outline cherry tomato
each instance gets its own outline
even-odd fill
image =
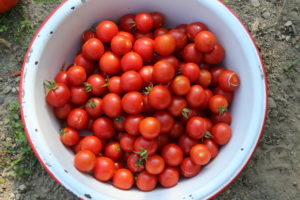
[[[139,73],[135,71],[126,71],[128,72],[123,73],[121,77],[121,86],[123,90],[127,92],[132,91],[136,91],[142,88],[143,81]]]
[[[144,97],[141,93],[134,91],[133,91],[125,94],[122,99],[122,105],[123,111],[124,111],[129,114],[138,114],[142,112],[143,108],[143,103]]]
[[[122,105],[120,96],[114,93],[110,93],[106,95],[105,95],[102,102],[102,109],[105,114],[110,117],[115,117],[119,116],[122,112]]]
[[[19,1],[20,0],[1,0],[0,3],[0,12],[1,14],[6,12],[13,8]]]
[[[169,31],[168,29],[161,27],[159,28],[158,28],[154,31],[153,35],[154,37],[155,38],[161,35],[167,34]]]
[[[159,155],[154,155],[149,157],[148,157],[146,161],[145,167],[146,171],[150,174],[157,175],[161,173],[165,167],[165,160]]]
[[[154,12],[150,13],[153,19],[153,28],[156,29],[160,27],[164,24],[164,17],[161,13],[157,12]]]
[[[199,66],[197,64],[193,63],[187,63],[182,66],[181,71],[182,75],[186,76],[190,81],[191,82],[197,82],[199,78],[200,70]]]
[[[114,162],[109,158],[108,157],[100,156],[102,157],[98,157],[95,162],[95,166],[93,172],[94,177],[98,180],[101,181],[107,181],[111,179],[113,177],[115,170]]]
[[[174,124],[173,128],[168,134],[169,137],[172,138],[176,139],[177,138],[181,136],[184,132],[184,126],[182,122],[177,120],[176,120]]]
[[[88,172],[94,169],[96,158],[96,156],[90,151],[86,150],[82,150],[77,153],[76,154],[74,158],[74,164],[77,169],[82,172]]]
[[[101,71],[107,74],[112,75],[117,74],[121,69],[121,60],[119,56],[112,52],[105,52],[100,59],[99,63],[99,67]]]
[[[76,66],[80,66],[84,68],[87,75],[91,75],[94,72],[95,68],[95,63],[92,61],[85,58],[82,53],[81,53],[77,55],[74,60],[74,65]]]
[[[159,135],[161,127],[160,122],[159,120],[153,117],[145,117],[139,124],[139,131],[141,134],[141,135],[147,139],[153,139],[157,137]]]
[[[48,89],[49,90],[47,94],[46,95],[46,102],[50,105],[54,107],[59,107],[63,106],[69,101],[70,95],[70,91],[68,87],[65,84],[61,83],[47,82],[49,83],[45,84],[46,89]]]
[[[83,138],[81,142],[81,147],[80,145],[81,150],[88,150],[92,152],[96,155],[97,155],[101,152],[102,148],[102,143],[100,139],[98,137],[94,136],[87,136]]]
[[[228,102],[224,96],[220,95],[214,95],[214,96],[210,98],[209,103],[209,107],[212,113],[221,114],[228,109],[228,104],[229,106]]]
[[[144,117],[141,115],[129,115],[125,120],[125,128],[126,132],[130,134],[131,135],[136,136],[140,134],[139,131],[139,124],[142,120]]]
[[[138,31],[137,32],[136,31],[134,35],[136,39],[144,38],[148,38],[153,39],[153,33],[152,32],[142,33]]]
[[[197,50],[204,53],[208,53],[212,51],[213,50],[215,45],[217,44],[217,40],[213,33],[208,31],[202,31],[198,33],[195,38],[195,46]]]
[[[178,146],[174,144],[167,144],[162,150],[161,154],[167,165],[172,166],[176,166],[180,165],[183,159],[183,153],[182,149]]]
[[[192,23],[188,25],[187,25],[186,29],[186,33],[188,37],[191,41],[195,41],[194,40],[196,36],[199,32],[208,30],[207,26],[204,24],[200,22],[194,22]]]
[[[132,44],[134,44],[135,39],[132,33],[124,31],[118,31],[120,32],[116,35],[120,35],[123,36],[127,38],[131,41]]]
[[[89,30],[84,31],[82,35],[82,41],[81,39],[83,45],[87,40],[94,38],[96,38],[96,36],[95,32],[93,32],[93,31],[89,29]]]
[[[80,108],[74,108],[76,109],[71,110],[67,118],[67,123],[69,127],[79,130],[86,128],[86,127],[88,123],[88,115],[86,111],[84,109]]]
[[[212,77],[211,86],[216,86],[220,83],[218,83],[219,76],[222,72],[223,70],[224,72],[225,68],[221,66],[215,66],[217,67],[212,67],[210,70]]]
[[[61,137],[60,137],[63,144],[67,146],[72,146],[78,143],[79,139],[79,133],[75,130],[71,128],[67,127],[61,130]]]
[[[154,21],[152,17],[149,13],[141,12],[142,13],[138,13],[135,17],[136,26],[137,28],[140,32],[145,33],[149,32],[153,27],[154,23]]]
[[[178,141],[178,144],[184,153],[185,155],[189,155],[190,149],[195,145],[199,143],[199,140],[195,139],[192,138],[185,134],[181,135]]]
[[[125,119],[127,119],[123,116],[121,115],[119,116],[114,118],[113,120],[114,128],[118,131],[123,131],[121,132],[125,131]]]
[[[219,122],[223,122],[228,124],[229,126],[231,123],[231,119],[232,121],[231,115],[229,111],[225,111],[221,114],[212,114],[211,118],[213,123],[215,124]]]
[[[217,64],[221,62],[225,56],[225,51],[222,45],[220,44],[216,44],[211,52],[209,53],[204,54],[204,61],[209,64]]]
[[[171,131],[174,125],[174,117],[173,119],[172,115],[165,111],[159,111],[155,113],[154,116],[160,123],[161,126],[160,131],[162,133],[167,133]]]
[[[185,158],[182,162],[180,166],[180,171],[183,176],[188,178],[196,176],[201,170],[201,166],[196,164],[192,161],[190,157],[186,157],[188,158]]]
[[[143,171],[144,167],[144,163],[143,159],[139,155],[135,153],[132,153],[128,156],[127,161],[127,165],[130,170],[131,171],[135,173]]]
[[[70,87],[70,102],[74,104],[75,105],[79,105],[83,104],[88,100],[89,96],[88,92],[87,92],[85,87],[83,86],[73,86],[75,87]]]
[[[158,150],[160,150],[165,146],[168,144],[169,144],[169,139],[168,135],[164,134],[160,134],[157,138],[158,146]]]
[[[60,72],[56,75],[55,80],[56,83],[62,83],[66,85],[68,85],[67,74],[67,72],[65,71],[61,71],[63,72]]]
[[[133,147],[136,137],[133,136],[129,134],[125,134],[121,136],[120,141],[120,145],[121,149],[127,152],[131,152],[133,151]]]
[[[60,107],[54,107],[54,112],[56,117],[60,119],[66,119],[68,115],[72,109],[73,108],[71,104],[68,103]]]
[[[169,34],[173,36],[176,42],[176,51],[178,51],[184,48],[186,45],[188,41],[187,35],[183,32],[177,29],[173,29],[168,32],[168,34]]]
[[[96,28],[96,32],[97,38],[98,38],[103,42],[110,42],[114,36],[118,34],[118,28],[116,24],[112,21],[106,20],[99,23]]]
[[[172,80],[175,74],[175,70],[173,65],[169,62],[165,61],[159,61],[154,65],[153,70],[153,77],[156,81],[160,83],[165,84]]]
[[[123,164],[123,162],[119,161],[115,162],[114,163],[115,170],[116,170],[120,169],[124,167]]]
[[[137,71],[139,71],[142,67],[143,63],[143,59],[142,58],[138,53],[132,52],[128,52],[122,57],[121,61],[121,65],[122,69],[124,72],[132,70]]]
[[[166,61],[172,64],[175,70],[177,70],[180,64],[179,60],[175,57],[173,56],[167,56],[165,57],[161,57],[159,61]]]
[[[93,74],[88,78],[86,83],[85,84],[86,90],[91,92],[91,94],[96,95],[100,95],[105,93],[106,91],[106,83],[105,79],[102,75],[98,74]]]
[[[149,95],[144,95],[143,104],[143,113],[146,114],[150,114],[154,112],[155,111],[153,107],[152,108],[149,102]]]
[[[140,190],[145,191],[149,191],[153,190],[156,186],[158,181],[157,182],[157,177],[154,175],[150,174],[145,171],[142,172],[137,176],[136,181],[136,185]]]
[[[158,143],[156,139],[147,139],[141,136],[137,138],[134,143],[133,150],[136,152],[140,152],[144,149],[147,150],[147,155],[150,156],[155,154],[158,148]]]
[[[164,34],[164,35],[157,36],[154,41],[154,48],[157,53],[163,56],[168,56],[170,55],[175,51],[176,47],[176,41],[174,37],[172,35],[168,34]]]
[[[189,62],[197,64],[201,64],[203,56],[204,55],[200,52],[196,50],[195,45],[194,43],[189,43],[191,44],[186,45],[183,50],[183,55],[182,55],[185,62]]]
[[[187,24],[181,24],[177,26],[176,29],[177,29],[184,33],[186,32]]]
[[[224,145],[228,143],[231,137],[232,133],[231,127],[227,124],[222,122],[219,122],[213,126],[211,130],[212,138],[214,142],[220,145]]]
[[[139,71],[139,73],[143,81],[143,86],[147,86],[152,83],[152,84],[154,83],[153,74],[153,66],[147,65],[149,66],[146,66],[142,67]]]
[[[159,183],[164,187],[167,188],[175,186],[178,183],[180,174],[179,173],[176,169],[177,168],[167,166],[158,176]]]
[[[119,143],[117,142],[108,142],[110,143],[106,144],[105,149],[105,155],[115,161],[119,160],[122,156],[123,153]]]
[[[211,139],[205,139],[203,143],[209,150],[211,154],[211,158],[215,158],[217,155],[219,151],[219,146]]]
[[[81,152],[81,142],[83,138],[84,137],[79,136],[79,140],[76,144],[72,146],[72,149],[75,154],[79,152],[80,150]]]
[[[177,95],[181,96],[185,95],[189,92],[190,88],[190,81],[186,76],[180,75],[178,76],[176,76],[173,80],[171,86],[173,92]]]
[[[135,15],[131,14],[127,14],[123,16],[122,16],[119,22],[119,26],[120,30],[122,30],[133,33],[136,31],[135,19]]]
[[[205,101],[204,102],[200,108],[200,109],[205,110],[205,109],[209,109],[209,101],[210,99],[213,95],[212,91],[209,89],[204,89],[204,91],[206,95]]]
[[[136,40],[133,47],[133,51],[137,53],[142,57],[143,61],[147,62],[151,61],[153,56],[154,50],[154,41],[152,39],[148,38],[140,38]]]
[[[207,128],[205,119],[201,117],[193,116],[195,117],[190,118],[188,122],[187,123],[186,127],[186,131],[189,137],[196,139],[201,139],[205,134],[208,129]]]
[[[193,146],[190,151],[190,157],[193,162],[198,165],[203,165],[207,164],[210,160],[211,158],[211,154],[208,148],[203,144],[197,144]]]
[[[196,116],[202,116],[199,110],[200,109],[193,108],[188,110],[190,111],[185,114],[187,115],[181,115],[180,118],[183,123],[186,123],[191,117]]]
[[[234,94],[233,92],[225,91],[219,87],[218,87],[216,88],[215,88],[213,92],[215,96],[216,95],[221,95],[225,97],[229,104],[232,102]]]
[[[112,138],[115,133],[114,127],[112,122],[109,118],[105,117],[101,117],[101,118],[96,119],[93,124],[93,131],[94,135],[101,139],[108,139]]]
[[[199,75],[199,77],[198,82],[201,86],[206,88],[206,87],[210,86],[211,80],[212,80],[212,76],[210,72],[209,71],[205,69],[201,69]]]
[[[220,88],[226,91],[231,92],[235,91],[239,86],[240,85],[240,81],[239,77],[234,71],[230,70],[226,70],[222,71],[218,78],[218,81]]]
[[[113,181],[112,182],[114,186],[120,189],[127,190],[131,188],[133,186],[134,182],[134,177],[131,171],[125,168],[121,168],[116,171],[113,177]]]
[[[87,111],[88,115],[95,118],[101,116],[103,114],[102,107],[102,99],[97,97],[92,97],[94,98],[90,98],[85,105],[85,110]]]
[[[124,92],[121,86],[121,78],[119,76],[116,76],[112,77],[109,79],[107,85],[108,83],[108,90],[112,93],[120,94]]]
[[[128,37],[124,36],[117,34],[119,35],[114,36],[112,39],[110,44],[111,50],[115,53],[119,55],[123,55],[130,51],[131,50],[133,45],[131,41]]]
[[[205,90],[199,85],[192,85],[190,89],[187,95],[186,94],[186,99],[190,107],[194,108],[198,108],[202,106],[205,102],[206,96]]]
[[[153,87],[153,88],[150,92],[148,96],[149,100],[150,106],[158,110],[162,110],[168,108],[171,103],[171,94],[169,90],[165,87],[161,85],[157,85]]]
[[[172,103],[171,104],[168,108],[168,112],[174,116],[180,116],[182,114],[187,114],[185,113],[190,111],[186,108],[187,104],[187,103],[185,99],[186,98],[174,96],[172,99]]]
[[[99,60],[103,54],[104,52],[104,47],[102,43],[99,39],[95,38],[91,38],[93,39],[90,39],[86,42],[84,44],[82,48],[82,53],[85,58],[91,60]]]

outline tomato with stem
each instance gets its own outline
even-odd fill
[[[69,101],[70,97],[70,91],[68,87],[63,83],[57,83],[49,81],[48,81],[44,83],[44,87],[46,88],[46,102],[50,105],[54,107],[60,107],[65,105]]]
[[[79,139],[79,134],[77,130],[76,132],[76,130],[69,127],[68,127],[61,129],[61,134],[60,138],[63,144],[67,146],[72,146],[78,143]]]

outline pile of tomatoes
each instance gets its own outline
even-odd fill
[[[98,24],[95,31],[87,30],[83,33],[81,50],[67,70],[57,73],[54,82],[46,81],[46,102],[54,108],[54,112],[57,118],[62,120],[61,140],[64,145],[71,147],[75,154],[74,165],[79,171],[92,174],[97,180],[105,182],[111,180],[114,186],[121,189],[131,189],[134,184],[142,191],[151,191],[159,184],[164,187],[171,187],[177,184],[181,176],[187,178],[195,176],[201,171],[201,167],[209,163],[219,153],[219,147],[228,143],[232,134],[230,125],[231,121],[231,116],[228,110],[233,98],[234,92],[240,85],[239,77],[235,72],[218,65],[223,59],[226,52],[213,33],[209,31],[207,26],[200,22],[194,22],[188,25],[182,24],[173,29],[163,28],[164,18],[160,12],[150,13],[142,12],[135,15],[131,14],[124,15],[117,24],[112,21],[103,21]],[[89,129],[90,135],[81,134]]]

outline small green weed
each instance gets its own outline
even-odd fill
[[[284,67],[283,69],[285,73],[286,71],[287,73],[291,71],[290,70],[294,67],[299,63],[300,63],[300,59],[297,59],[291,62],[285,66]]]
[[[1,25],[0,28],[0,34],[2,32],[6,32],[8,29],[9,28],[5,25]]]
[[[21,43],[25,32],[25,34],[32,34],[34,31],[32,27],[32,22],[29,20],[25,19],[20,22],[20,25],[16,28],[15,32],[16,36],[15,37],[15,41]]]

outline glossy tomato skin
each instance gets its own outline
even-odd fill
[[[188,158],[185,158],[182,162],[180,166],[180,171],[183,176],[187,178],[193,177],[197,175],[201,170],[201,166],[196,164],[192,161],[190,157],[186,157]]]
[[[174,56],[170,55],[171,56],[160,57],[159,61],[166,61],[172,64],[175,70],[175,71],[179,68],[180,64],[179,60]]]
[[[89,76],[87,80],[87,83],[89,84],[85,84],[86,87],[89,91],[90,89],[91,94],[96,95],[100,95],[105,93],[106,92],[106,88],[105,86],[106,82],[104,77],[102,75],[98,74],[94,74],[90,76]]]
[[[212,67],[210,70],[212,76],[211,85],[212,86],[216,87],[216,85],[217,87],[219,83],[218,82],[219,76],[222,72],[223,70],[224,72],[225,68],[221,66],[214,66],[216,67]]]
[[[61,71],[63,72],[60,72],[56,75],[55,80],[56,83],[62,83],[66,85],[68,85],[69,84],[67,78],[67,72],[65,71]]]
[[[74,158],[74,164],[77,169],[82,172],[87,172],[92,171],[95,165],[96,157],[91,151],[86,150],[82,150],[77,153],[76,154]]]
[[[201,52],[206,53],[212,52],[211,51],[215,48],[213,47],[217,44],[217,40],[213,33],[208,31],[202,31],[198,33],[195,38],[196,49]]]
[[[149,100],[149,95],[144,95],[143,104],[143,113],[146,114],[150,114],[154,112],[155,111],[153,107],[150,105]]]
[[[224,96],[220,95],[215,95],[211,97],[209,101],[209,107],[211,112],[217,114],[221,114],[228,109],[228,104],[229,106],[228,102]]]
[[[208,30],[207,26],[204,23],[200,22],[194,22],[192,23],[188,25],[187,25],[186,29],[186,33],[189,39],[189,40],[194,41],[196,36],[199,32]]]
[[[181,96],[185,95],[189,92],[190,88],[190,81],[187,77],[182,75],[179,75],[175,77],[172,82],[171,85],[172,90],[176,95]]]
[[[138,154],[134,153],[132,153],[128,156],[127,161],[127,165],[131,172],[135,173],[143,171],[144,167],[144,163],[140,163],[141,158]]]
[[[127,152],[131,152],[133,151],[133,147],[136,137],[126,133],[127,134],[122,135],[120,139],[120,146],[122,149],[123,150]]]
[[[68,127],[61,129],[61,136],[60,138],[63,144],[67,146],[72,146],[78,143],[79,139],[79,133],[74,129]]]
[[[218,155],[219,149],[218,143],[217,145],[212,139],[205,139],[203,143],[209,150],[211,154],[211,158],[214,158]]]
[[[219,122],[213,126],[211,130],[212,138],[214,142],[220,145],[224,145],[228,143],[231,137],[232,133],[231,127],[227,124],[222,122]]]
[[[181,135],[178,141],[178,144],[183,151],[185,155],[189,155],[190,149],[195,145],[199,143],[199,140],[195,139],[192,138],[185,134]]]
[[[85,105],[85,109],[87,112],[89,116],[94,118],[99,117],[103,114],[102,107],[102,99],[97,97],[92,97],[94,98],[90,98]]]
[[[199,108],[205,103],[206,95],[205,91],[202,86],[198,85],[193,85],[190,89],[186,96],[187,101],[189,106],[193,108]]]
[[[178,145],[174,144],[167,144],[162,150],[161,154],[167,165],[172,166],[176,166],[180,165],[183,159],[183,152],[181,148]]]
[[[105,114],[110,117],[115,117],[119,116],[122,112],[122,107],[121,100],[120,96],[114,93],[110,93],[106,95],[105,95],[103,99],[102,105],[102,109]]]
[[[106,20],[99,23],[96,28],[96,34],[97,38],[98,38],[103,42],[110,42],[114,36],[118,34],[118,26],[112,21]]]
[[[211,154],[208,148],[203,144],[197,144],[191,148],[190,153],[191,160],[196,164],[199,165],[203,165],[207,164],[210,160],[211,158]]]
[[[99,67],[101,71],[109,75],[114,75],[118,73],[121,69],[121,60],[119,56],[112,52],[105,52],[100,59],[99,63]]]
[[[160,150],[169,143],[170,138],[169,138],[167,134],[160,134],[157,138],[158,146],[158,150]]]
[[[105,117],[101,117],[97,119],[96,119],[93,124],[93,131],[94,135],[101,139],[108,139],[112,138],[115,133],[115,132],[112,121],[109,118]]]
[[[194,108],[191,109],[191,107],[185,116],[181,115],[180,118],[181,121],[185,124],[186,124],[188,120],[194,116],[202,116],[201,112],[198,110],[200,109]]]
[[[154,48],[156,52],[160,55],[164,56],[168,56],[172,54],[175,51],[176,47],[176,41],[174,37],[170,34],[166,34],[158,36],[157,36],[154,41]]]
[[[162,35],[167,34],[169,30],[163,27],[159,27],[161,28],[158,28],[155,30],[153,34],[154,38],[156,38],[158,36]]]
[[[95,166],[93,172],[94,177],[98,180],[101,181],[106,181],[110,180],[113,176],[115,171],[114,161],[107,157],[101,156],[102,157],[98,157],[95,161]]]
[[[143,81],[139,73],[135,71],[128,71],[124,73],[123,73],[121,77],[121,86],[123,90],[127,92],[140,90],[142,86],[143,82]]]
[[[171,131],[174,125],[174,120],[173,116],[169,113],[165,111],[160,111],[156,112],[153,116],[159,121],[161,126],[160,131],[162,133],[167,133]]]
[[[168,32],[168,34],[169,34],[173,36],[176,42],[176,51],[178,51],[184,48],[188,41],[187,35],[183,32],[177,29],[173,29]]]
[[[85,58],[82,53],[81,53],[77,55],[74,60],[74,65],[76,66],[80,66],[84,68],[87,75],[91,75],[94,72],[95,68],[95,63],[92,61]]]
[[[121,77],[117,76],[114,76],[109,79],[107,85],[108,83],[108,88],[109,92],[118,94],[122,94],[124,92],[121,86]]]
[[[121,148],[119,143],[115,141],[111,142],[108,142],[110,143],[106,144],[105,148],[104,152],[105,150],[105,155],[115,161],[119,160],[122,157],[123,153],[122,149]]]
[[[84,44],[82,48],[82,53],[85,58],[91,60],[99,60],[103,54],[104,52],[104,47],[102,43],[99,39],[95,38],[91,38],[93,39],[90,39],[86,42]]]
[[[124,31],[119,31],[117,35],[119,35],[124,36],[130,40],[133,45],[135,40],[135,39],[132,33]]]
[[[207,130],[206,121],[204,118],[195,116],[195,117],[190,118],[188,122],[187,123],[186,127],[186,131],[189,137],[193,138],[194,139],[201,139],[205,134],[208,129]]]
[[[163,171],[163,172],[158,175],[158,179],[160,184],[164,187],[167,188],[175,186],[178,183],[180,175],[176,168],[167,166]]]
[[[144,38],[148,38],[153,39],[153,32],[142,33],[142,32],[137,31],[137,33],[136,31],[134,35],[136,39]]]
[[[199,78],[200,70],[199,66],[197,64],[193,63],[187,63],[182,66],[181,71],[182,75],[186,76],[190,81],[191,82],[197,82]]]
[[[145,116],[139,114],[137,115],[128,115],[130,116],[126,117],[125,122],[125,128],[126,132],[130,134],[130,135],[137,136],[140,134],[139,131],[139,124],[142,120],[144,117]]]
[[[217,64],[221,62],[225,56],[225,51],[222,45],[220,44],[216,44],[213,49],[210,53],[206,53],[204,56],[204,61],[209,64]]]
[[[81,42],[82,40],[82,44],[83,44],[88,40],[92,38],[96,38],[96,36],[95,32],[91,31],[93,30],[87,29],[89,30],[84,31],[82,35]]]
[[[4,13],[13,8],[19,1],[20,0],[1,0],[0,3],[0,13]]]
[[[86,127],[88,123],[88,115],[86,111],[84,109],[80,108],[76,108],[72,110],[71,111],[67,118],[67,124],[72,128],[79,130],[86,128]]]
[[[59,107],[63,106],[69,101],[70,95],[70,91],[68,87],[65,84],[61,83],[55,83],[51,89],[50,87],[50,89],[46,95],[46,102],[50,105],[54,107]]]
[[[176,117],[177,116],[181,116],[179,115],[184,114],[186,109],[185,108],[187,107],[187,103],[185,99],[186,98],[174,96],[172,99],[172,103],[171,104],[168,108],[168,112],[174,116]]]
[[[209,71],[205,69],[201,69],[199,75],[198,83],[203,87],[206,88],[209,86],[210,86],[212,78],[212,76],[210,72]]]
[[[231,104],[232,100],[233,100],[234,94],[233,92],[229,92],[224,90],[219,87],[216,87],[213,91],[214,95],[221,95],[225,97],[229,104]]]
[[[139,131],[143,137],[145,137],[147,139],[153,139],[157,137],[160,133],[161,128],[160,121],[157,119],[153,117],[145,117],[139,124]]]
[[[123,190],[127,190],[131,188],[133,186],[134,182],[134,177],[131,171],[125,168],[121,168],[116,171],[113,177],[113,181],[112,182],[114,186],[118,188]]]
[[[56,117],[60,119],[66,119],[71,110],[72,110],[73,106],[70,104],[68,103],[60,107],[54,107],[54,112]]]
[[[134,91],[133,91],[125,94],[122,99],[122,107],[125,112],[129,114],[138,114],[142,112],[143,108],[143,102],[144,98],[142,94],[138,92]]]
[[[112,38],[110,45],[112,51],[118,55],[123,55],[130,51],[132,49],[133,45],[130,39],[130,38],[127,37],[122,35],[117,34],[117,35]]]
[[[165,160],[159,155],[154,155],[149,157],[148,157],[146,161],[145,168],[148,173],[155,175],[157,175],[161,173],[165,167]]]
[[[228,124],[229,126],[231,123],[232,119],[231,115],[229,111],[225,111],[221,114],[212,114],[211,117],[213,123],[215,124],[219,122],[223,122]]]
[[[156,29],[162,26],[163,25],[165,20],[164,19],[164,15],[163,17],[162,13],[157,12],[153,12],[151,13],[150,13],[153,19],[153,28]]]
[[[185,129],[183,123],[181,121],[177,120],[174,123],[174,125],[172,129],[168,134],[169,137],[174,139],[178,138],[183,134]]]
[[[153,66],[149,65],[142,67],[139,71],[139,73],[143,81],[143,86],[149,86],[147,85],[152,84],[154,83],[153,72]]]
[[[150,174],[145,171],[141,172],[137,177],[136,182],[136,186],[142,191],[149,191],[153,190],[156,186],[158,181],[157,182],[157,177],[154,175]]]
[[[201,63],[203,59],[203,54],[201,52],[197,51],[194,43],[189,43],[191,44],[186,45],[183,50],[183,54],[182,55],[185,62],[189,62],[197,64],[201,64]]]
[[[136,26],[139,31],[143,33],[147,33],[148,32],[153,28],[154,22],[153,18],[150,14],[145,12],[140,12],[142,13],[138,13],[135,17]]]
[[[181,24],[177,26],[176,25],[176,29],[180,30],[181,32],[186,33],[187,24]]]
[[[165,61],[160,61],[156,62],[153,68],[153,77],[158,83],[165,84],[172,80],[175,74],[175,69],[173,65],[169,62]]]
[[[149,100],[150,106],[158,110],[162,110],[167,108],[171,103],[171,94],[169,90],[165,87],[161,85],[157,85],[153,87],[153,88],[150,92],[148,96],[149,96]]]
[[[92,152],[96,155],[97,155],[101,152],[102,148],[102,143],[100,139],[98,137],[94,136],[90,135],[92,136],[87,136],[82,139],[81,142],[81,147],[80,145],[81,150],[88,150]]]
[[[85,87],[83,86],[73,86],[75,87],[70,87],[70,102],[75,105],[79,105],[83,104],[87,101],[89,97],[89,93],[87,92]]]
[[[234,91],[238,88],[240,84],[240,80],[239,77],[234,71],[230,70],[224,70],[220,75],[218,79],[219,86],[224,90],[229,92],[233,92]]]
[[[140,38],[136,40],[133,46],[133,51],[139,54],[142,58],[144,62],[148,62],[152,60],[153,55],[154,51],[154,41],[152,39],[148,38]]]
[[[134,143],[133,150],[137,152],[139,152],[143,149],[147,150],[148,156],[154,155],[156,152],[158,148],[158,143],[156,139],[147,139],[141,136],[137,138]]]
[[[122,16],[119,22],[119,26],[120,30],[121,30],[133,33],[134,32],[136,31],[135,20],[134,21],[135,15],[133,14],[127,14],[123,16]]]
[[[139,71],[142,67],[143,63],[143,59],[142,58],[138,53],[132,51],[127,53],[122,57],[121,62],[121,67],[123,71],[124,72],[132,70],[137,71]]]

